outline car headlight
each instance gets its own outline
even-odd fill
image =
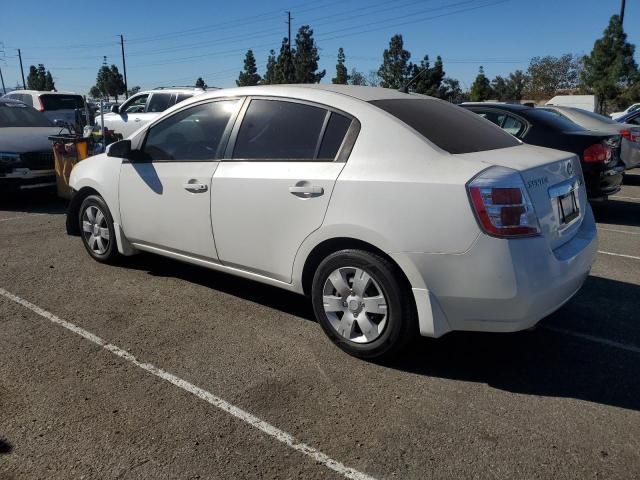
[[[0,152],[0,163],[4,166],[12,166],[18,164],[20,161],[20,155],[19,153],[9,152]]]

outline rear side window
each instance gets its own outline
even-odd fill
[[[439,100],[417,99],[397,99],[377,100],[370,103],[394,116],[415,130],[438,147],[452,154],[458,154],[512,147],[520,144],[516,138],[488,123],[475,114],[457,106]]]
[[[336,157],[348,130],[351,124],[351,119],[337,113],[332,112],[323,137],[318,155],[318,159],[327,160],[332,160]]]
[[[323,128],[327,110],[321,108],[299,103],[276,100],[253,99],[248,107],[238,134],[233,153],[233,159],[308,160],[315,159],[321,133]]]
[[[175,103],[179,103],[183,101],[192,97],[194,95],[188,94],[184,94],[180,93],[178,94],[177,94]]]
[[[542,109],[531,108],[523,112],[522,115],[526,117],[534,126],[537,123],[542,124],[554,130],[563,131],[584,131],[584,128],[560,115],[558,115]]]
[[[31,96],[32,95],[24,94],[10,94],[12,95],[8,95],[8,97],[22,102],[27,104],[28,105],[33,107],[33,100]]]
[[[168,108],[170,104],[171,98],[171,94],[167,93],[155,93],[151,95],[151,97],[147,110],[148,113],[155,113],[162,112]]]
[[[66,110],[84,109],[84,102],[82,97],[78,95],[62,95],[58,94],[54,95],[49,95],[45,94],[39,96],[41,102],[45,111]]]

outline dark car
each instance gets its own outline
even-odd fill
[[[625,166],[620,158],[621,136],[612,133],[588,130],[566,119],[547,111],[522,105],[482,103],[468,103],[460,105],[486,118],[526,143],[576,153],[580,159],[589,199],[605,198],[619,191],[622,183]]]
[[[622,116],[615,119],[615,121],[621,123],[625,124],[640,125],[640,110],[635,110],[633,111],[628,113]]]
[[[46,188],[50,188],[56,185],[53,154],[51,144],[47,137],[59,133],[60,128],[55,127],[47,117],[33,108],[19,101],[4,98],[0,100],[0,192]]]

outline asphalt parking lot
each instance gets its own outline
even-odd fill
[[[0,200],[0,480],[31,478],[220,478],[580,478],[640,478],[640,174],[628,175],[621,193],[595,208],[600,238],[598,261],[581,293],[532,331],[515,334],[452,333],[438,340],[421,339],[404,358],[388,365],[368,363],[349,357],[330,344],[315,321],[308,300],[277,289],[146,254],[131,257],[117,266],[100,265],[87,255],[79,238],[65,235],[64,203],[42,196]]]

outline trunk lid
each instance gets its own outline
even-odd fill
[[[460,155],[458,156],[483,162],[490,166],[501,166],[513,169],[519,172],[524,181],[525,186],[537,215],[542,234],[548,242],[550,249],[554,250],[570,240],[577,233],[588,205],[581,165],[577,155],[567,152],[529,145],[521,145],[516,147]],[[571,215],[572,206],[576,208],[575,215]]]

